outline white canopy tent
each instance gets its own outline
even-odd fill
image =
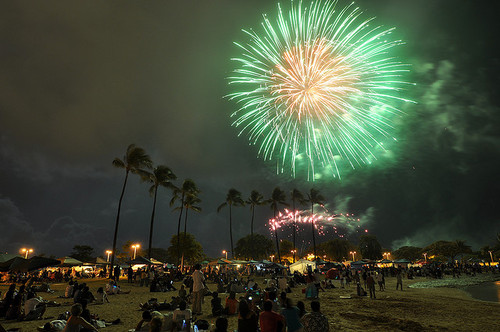
[[[307,272],[308,268],[309,265],[313,271],[316,267],[316,263],[314,262],[302,259],[294,263],[289,266],[290,272],[293,273],[296,271],[303,274]]]

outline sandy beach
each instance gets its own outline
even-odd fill
[[[355,287],[342,289],[338,288],[320,292],[321,309],[328,317],[331,331],[378,331],[382,330],[393,331],[500,331],[500,304],[476,300],[457,287],[463,284],[476,283],[487,280],[500,280],[500,275],[487,274],[479,277],[463,277],[459,279],[448,277],[442,280],[435,280],[420,278],[413,280],[403,280],[404,291],[396,291],[396,279],[390,277],[386,279],[386,291],[376,293],[377,299],[355,297]],[[102,305],[89,305],[92,314],[98,314],[100,318],[110,321],[120,317],[121,324],[101,329],[107,331],[127,331],[135,327],[141,316],[140,304],[153,297],[161,301],[170,300],[177,292],[150,293],[148,288],[130,284],[124,280],[120,283],[124,290],[131,290],[130,294],[122,294],[110,296],[110,303]],[[68,310],[72,303],[66,299],[58,298],[63,294],[66,284],[51,284],[54,294],[39,293],[44,299],[57,301],[63,305],[59,307],[48,307],[43,320],[27,322],[14,322],[2,320],[0,322],[5,328],[19,327],[24,331],[36,331],[37,327],[57,317],[61,313]],[[296,287],[289,296],[295,301],[303,300],[308,311],[310,300],[305,300],[301,287]],[[201,318],[213,323],[215,319],[210,315],[210,298],[206,297]],[[85,281],[93,292],[106,283],[105,279],[89,279]],[[230,332],[237,329],[237,316],[229,316]],[[3,294],[9,286],[3,283],[0,288]],[[208,283],[209,290],[216,290],[216,284]],[[351,299],[343,299],[339,297],[353,295]],[[223,301],[227,294],[221,294]]]

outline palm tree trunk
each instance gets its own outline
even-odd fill
[[[312,229],[313,247],[314,258],[316,261],[316,250],[315,233],[314,215],[314,203],[312,203],[311,206],[311,225]]]
[[[153,206],[151,218],[150,227],[149,237],[148,254],[148,259],[151,259],[152,238],[153,234],[153,227],[154,223],[155,211],[157,195],[157,191],[158,187],[156,186],[155,188]]]
[[[251,227],[251,236],[253,240],[253,236],[254,220],[254,213],[255,207],[252,207],[252,212]]]
[[[181,265],[181,271],[183,271],[184,263],[184,250],[186,242],[187,224],[188,213],[188,209],[186,206],[185,211],[185,221],[184,225],[183,242],[182,254]]]
[[[293,228],[293,263],[295,263],[296,245],[296,218],[295,203],[295,199],[292,199],[292,210],[294,215]]]
[[[231,256],[234,260],[234,252],[233,243],[232,226],[232,204],[229,204],[230,222],[230,236],[231,252]]]
[[[252,211],[251,228],[251,235],[250,250],[251,256],[253,260],[254,252],[254,243],[253,234],[254,220],[254,216],[255,206],[252,206]]]
[[[275,227],[275,233],[276,245],[278,258],[278,262],[281,263],[280,251],[279,246],[278,236],[276,224]],[[275,220],[276,220],[277,212],[275,208],[274,215]]]
[[[181,202],[181,206],[178,223],[177,236],[177,266],[179,266],[180,262],[181,251],[180,248],[180,231],[182,216],[184,204],[184,192],[182,193]]]
[[[126,177],[125,177],[120,197],[119,202],[116,220],[113,240],[113,244],[111,257],[110,270],[110,278],[113,277],[114,268],[114,264],[116,249],[117,235],[119,224],[119,220],[121,208],[121,206],[127,182],[129,173],[129,171],[127,168],[126,173]]]

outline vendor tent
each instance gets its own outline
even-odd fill
[[[61,267],[66,267],[79,266],[83,265],[83,262],[74,258],[68,256],[57,259],[61,262]]]
[[[126,262],[126,264],[133,265],[153,265],[153,262],[150,260],[146,258],[141,256],[138,256],[134,259]]]
[[[7,270],[14,271],[24,272],[28,272],[47,267],[59,266],[61,262],[58,260],[39,256],[35,256],[29,259],[25,259],[17,257],[13,259],[10,265]]]
[[[293,273],[296,271],[300,273],[306,273],[309,267],[313,270],[316,268],[316,264],[317,263],[302,259],[294,263],[289,266],[290,272]]]

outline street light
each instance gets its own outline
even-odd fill
[[[492,264],[494,260],[493,259],[492,251],[490,251],[492,250],[488,251],[490,255],[491,260]]]
[[[388,261],[389,258],[388,257],[390,256],[390,252],[385,252],[384,251],[383,256],[385,256]]]
[[[227,261],[227,254],[228,254],[226,250],[223,250],[222,253],[225,254],[225,258]]]
[[[271,255],[270,257],[272,262],[274,261],[274,259],[275,255]]]
[[[297,252],[296,248],[295,250],[294,248],[293,250],[291,250],[292,255],[293,253],[293,262],[295,262],[295,255]]]
[[[33,252],[33,249],[29,248],[23,248],[22,247],[21,252],[25,254],[25,259],[27,259],[29,254]]]
[[[110,254],[113,252],[110,250],[106,250],[107,258],[107,262],[109,262]]]
[[[136,253],[138,248],[140,248],[140,244],[135,244],[130,247],[134,249],[134,254],[133,259],[137,258],[136,257]]]
[[[352,256],[352,260],[355,261],[355,257],[356,251],[351,251],[350,253]]]
[[[424,252],[423,254],[425,262],[426,264],[427,260],[427,252]]]

